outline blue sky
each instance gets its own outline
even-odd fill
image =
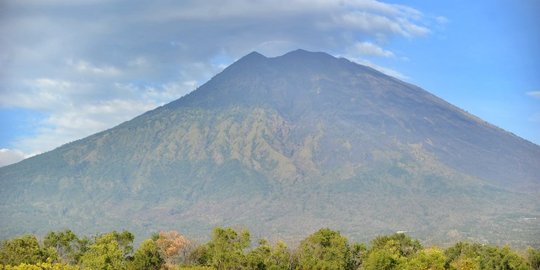
[[[258,51],[268,56],[277,56],[298,48],[325,52],[371,66],[389,74],[418,85],[461,108],[489,122],[540,145],[540,37],[539,20],[540,4],[537,0],[501,1],[414,1],[334,0],[188,1],[66,0],[7,0],[0,2],[0,166],[15,162],[25,157],[51,150],[61,145],[114,126],[139,114],[180,97],[193,90],[235,60],[252,51]]]

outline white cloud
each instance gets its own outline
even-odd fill
[[[343,56],[346,58],[356,63],[370,67],[383,73],[390,76],[403,80],[407,80],[408,78],[407,76],[393,69],[381,66],[373,63],[365,59],[352,57],[352,56],[346,57],[348,56]]]
[[[23,136],[9,144],[26,153],[44,152],[55,148],[61,145],[90,135],[119,124],[156,107],[184,95],[197,87],[197,81],[192,80],[180,82],[169,82],[154,86],[116,83],[108,86],[103,90],[103,85],[88,83],[59,80],[48,78],[42,78],[23,82],[26,91],[9,91],[4,93],[0,103],[1,107],[12,107],[25,108],[42,112],[47,116],[39,122],[35,123],[36,128],[31,137]]]
[[[13,143],[17,148],[22,149],[26,152],[42,150],[40,151],[46,151],[51,150],[61,145],[93,134],[119,124],[149,110],[153,109],[158,105],[153,102],[147,102],[132,100],[110,100],[99,103],[93,104],[86,104],[75,107],[67,106],[57,111],[53,112],[45,119],[41,123],[33,136],[20,138]]]
[[[139,86],[132,84],[125,84],[117,83],[115,87],[129,92],[136,93],[140,93],[142,100],[146,100],[150,101],[157,106],[176,99],[188,93],[196,88],[198,84],[198,82],[194,80],[189,80],[182,82],[171,82],[156,86],[151,86],[145,85]]]
[[[59,107],[63,106],[64,103],[69,103],[75,93],[76,89],[81,92],[86,88],[86,86],[63,80],[57,80],[49,78],[37,78],[39,79],[27,80],[21,80],[17,86],[17,90],[13,90],[9,89],[1,93],[0,106],[5,107],[17,107],[30,109],[47,110],[54,110]]]
[[[22,137],[11,143],[17,148],[27,152],[44,152],[55,148],[61,145],[90,135],[119,124],[156,107],[184,95],[197,87],[197,81],[169,82],[161,85],[151,86],[115,83],[107,90],[113,98],[108,99],[99,94],[96,98],[91,95],[100,90],[94,85],[87,85],[79,83],[42,78],[27,83],[32,87],[32,91],[15,93],[11,91],[0,104],[4,106],[36,109],[46,113],[47,117],[40,122],[36,124],[35,134],[30,137]]]
[[[355,44],[354,45],[354,52],[355,52],[362,55],[371,56],[390,57],[394,57],[394,53],[390,51],[384,49],[370,42],[359,42]]]
[[[25,155],[22,151],[10,149],[1,148],[3,149],[0,149],[0,167],[1,167],[15,163],[20,161],[27,157]]]
[[[246,0],[214,1],[153,1],[151,5],[144,1],[130,1],[128,9],[123,1],[66,1],[62,0],[42,1],[5,1],[0,12],[0,107],[15,107],[37,111],[45,116],[41,122],[35,123],[36,129],[31,137],[25,136],[7,144],[25,152],[42,152],[130,119],[143,112],[183,96],[210,78],[234,60],[254,50],[269,56],[276,56],[297,48],[347,55],[357,58],[368,55],[399,60],[377,44],[386,44],[395,38],[417,38],[431,33],[425,16],[415,8],[372,0],[274,0],[250,1]],[[394,76],[405,78],[401,73],[362,59],[358,61]],[[370,44],[366,40],[377,41]]]
[[[394,20],[388,17],[363,11],[359,12],[354,12],[346,13],[334,19],[337,25],[347,27],[353,30],[357,30],[368,33],[373,32],[377,32],[381,35],[385,36],[391,34],[398,34],[407,37],[423,35],[429,32],[427,28],[415,25],[406,20],[402,20],[400,19]]]
[[[93,65],[85,61],[79,61],[75,63],[71,60],[72,61],[68,61],[69,65],[73,66],[77,71],[82,73],[96,75],[111,76],[115,76],[120,74],[121,72],[118,68],[111,66],[101,66],[101,67]],[[141,64],[141,62],[136,59],[134,64]]]

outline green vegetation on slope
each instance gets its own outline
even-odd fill
[[[538,234],[540,217],[537,197],[527,194],[513,193],[490,185],[484,181],[461,173],[443,164],[421,144],[408,144],[382,137],[370,138],[365,129],[343,134],[345,129],[330,122],[292,125],[271,108],[233,107],[219,110],[183,109],[156,112],[150,116],[129,122],[115,129],[66,146],[49,158],[37,157],[33,160],[0,170],[0,237],[8,237],[30,231],[41,235],[55,228],[68,227],[87,234],[121,227],[147,237],[153,227],[176,227],[189,228],[188,234],[201,239],[211,227],[243,225],[254,229],[255,234],[270,237],[275,232],[288,241],[299,242],[304,232],[327,226],[338,228],[357,241],[365,241],[374,236],[399,230],[411,231],[414,236],[430,243],[446,243],[465,237],[484,243],[500,244],[509,243],[523,246],[540,244],[533,236]],[[44,175],[33,167],[42,168],[48,172]]]
[[[137,250],[133,248],[134,235],[128,231],[104,233],[91,238],[79,237],[69,230],[58,232],[49,232],[41,244],[34,235],[26,235],[2,241],[0,245],[0,270],[78,270],[83,269],[102,270],[211,270],[247,269],[272,270],[306,270],[311,269],[344,270],[468,270],[474,269],[485,270],[499,269],[504,270],[540,270],[540,250],[530,248],[525,252],[519,253],[506,246],[502,247],[466,242],[459,242],[445,249],[437,247],[423,247],[419,241],[401,233],[379,236],[371,240],[369,244],[351,242],[339,232],[326,228],[320,229],[302,240],[296,249],[288,248],[284,242],[278,240],[273,246],[263,238],[253,245],[249,231],[218,227],[213,230],[211,240],[203,244],[196,244],[175,231],[161,232],[142,242]]]

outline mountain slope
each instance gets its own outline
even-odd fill
[[[4,236],[31,231],[39,233],[65,226],[86,232],[125,228],[144,234],[163,228],[176,228],[194,236],[207,234],[208,229],[217,225],[246,225],[260,235],[273,235],[292,240],[303,238],[306,231],[329,225],[359,240],[371,238],[376,234],[404,230],[424,240],[439,243],[470,237],[496,243],[510,242],[519,245],[539,245],[540,225],[540,147],[482,121],[419,88],[360,65],[322,53],[315,53],[299,50],[274,58],[267,58],[255,52],[245,56],[190,94],[111,129],[63,146],[55,150],[0,169],[1,199],[0,234]]]

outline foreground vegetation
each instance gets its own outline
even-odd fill
[[[91,238],[78,236],[69,230],[48,233],[41,242],[33,235],[26,235],[2,241],[0,245],[0,270],[76,270],[80,269],[119,270],[190,269],[194,270],[217,269],[270,269],[275,270],[298,269],[427,269],[435,270],[452,269],[540,269],[540,250],[531,248],[521,253],[512,250],[508,247],[491,246],[474,243],[460,242],[446,249],[435,247],[423,247],[419,241],[399,233],[375,238],[369,244],[353,243],[338,232],[327,228],[321,229],[302,240],[296,249],[291,249],[282,241],[272,244],[265,240],[260,240],[253,246],[249,231],[229,228],[214,228],[210,242],[202,244],[196,244],[175,231],[161,232],[143,241],[136,251],[133,246],[134,235],[128,231],[104,233]]]

